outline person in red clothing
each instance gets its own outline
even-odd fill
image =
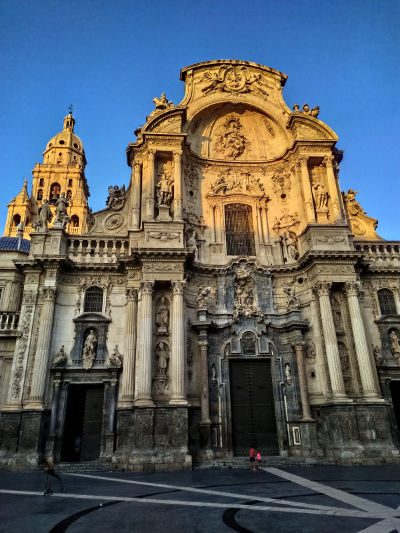
[[[253,448],[255,447],[251,447],[249,451],[249,455],[250,465],[251,470],[255,470],[255,464],[256,454],[256,450]]]
[[[261,466],[261,461],[262,459],[260,450],[258,450],[256,454],[256,462],[257,468],[258,470]]]

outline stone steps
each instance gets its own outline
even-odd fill
[[[293,457],[271,456],[267,456],[263,458],[261,466],[264,467],[274,467],[297,466],[308,466],[326,464],[332,464],[332,462],[328,460],[319,458],[306,458]],[[234,458],[220,459],[216,459],[206,464],[194,465],[194,468],[199,469],[238,468],[249,468],[249,457],[232,457]]]
[[[111,463],[106,462],[94,461],[84,461],[80,462],[61,462],[57,465],[57,469],[61,472],[70,473],[77,473],[98,472],[115,471]]]

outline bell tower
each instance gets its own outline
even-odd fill
[[[25,182],[22,190],[12,201],[9,206],[6,226],[4,236],[15,236],[17,226],[21,222],[25,227],[24,235],[28,238],[40,211],[43,201],[47,199],[54,218],[55,206],[62,192],[68,200],[68,214],[70,221],[67,227],[67,233],[74,234],[80,234],[86,232],[86,221],[89,210],[88,205],[89,189],[84,172],[86,164],[86,159],[82,141],[74,132],[75,119],[71,109],[64,119],[62,131],[55,135],[47,144],[43,154],[43,162],[36,164],[33,170],[32,192],[30,198],[27,191],[27,183]],[[48,226],[52,227],[52,220]]]

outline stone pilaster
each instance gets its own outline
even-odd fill
[[[210,424],[209,403],[209,394],[208,371],[208,343],[206,335],[203,334],[199,336],[198,344],[200,352],[201,376],[201,424]]]
[[[184,281],[174,281],[172,284],[173,295],[172,304],[172,323],[171,346],[172,346],[170,364],[171,392],[170,405],[187,405],[185,389],[185,344],[184,325],[185,321],[184,310],[184,298],[183,294],[184,286]]]
[[[141,162],[135,161],[133,165],[133,178],[132,183],[133,187],[132,192],[132,204],[131,221],[133,229],[140,229],[140,203],[141,181]]]
[[[376,399],[381,397],[377,388],[376,382],[372,365],[372,360],[369,352],[367,340],[358,297],[358,284],[354,282],[349,282],[345,284],[345,288],[349,309],[351,323],[353,336],[363,392],[364,397],[369,398]]]
[[[141,283],[141,297],[140,312],[138,315],[137,327],[141,329],[137,341],[137,359],[135,377],[135,405],[140,406],[154,406],[151,396],[152,378],[152,363],[153,359],[152,348],[152,324],[153,320],[152,313],[152,298],[154,282],[150,281],[146,281]]]
[[[322,326],[324,337],[326,354],[332,390],[333,400],[347,400],[344,384],[338,347],[330,300],[329,296],[331,284],[327,282],[319,282],[315,288],[319,298]]]
[[[305,372],[304,361],[304,347],[303,343],[297,343],[293,346],[295,351],[298,371],[299,385],[300,394],[302,406],[302,418],[304,421],[308,421],[312,420],[310,409],[310,406],[308,394],[308,390]]]
[[[301,157],[299,160],[301,175],[301,180],[302,188],[306,209],[307,223],[316,223],[314,205],[311,186],[309,174],[308,170],[307,159],[306,157]]]
[[[178,221],[182,221],[183,217],[182,208],[183,183],[182,185],[182,152],[181,151],[177,152],[174,152],[173,156],[174,160],[174,220]]]
[[[148,184],[146,188],[146,219],[152,221],[154,220],[154,212],[155,190],[155,150],[148,150]]]
[[[53,287],[44,287],[42,290],[43,305],[42,310],[39,333],[35,358],[30,394],[28,402],[27,409],[41,409],[43,406],[43,400],[49,363],[51,337],[53,322],[54,308],[56,296],[56,289]]]
[[[331,221],[336,221],[342,218],[340,209],[339,198],[339,194],[336,177],[334,173],[333,166],[334,157],[331,155],[325,156],[325,157],[323,162],[326,168],[327,181],[328,189],[330,197],[332,214],[331,212]]]
[[[134,395],[135,373],[135,361],[137,336],[138,306],[138,289],[132,288],[128,288],[126,291],[126,298],[127,302],[126,306],[125,325],[125,350],[122,373],[121,380],[121,392],[119,404],[119,408],[125,408],[133,405]]]

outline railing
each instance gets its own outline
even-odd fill
[[[79,238],[68,239],[68,255],[71,260],[76,262],[91,263],[115,263],[118,259],[128,255],[129,245],[129,241],[122,239],[101,239]]]
[[[67,233],[70,234],[77,234],[81,233],[81,229],[80,226],[74,227],[70,225],[68,227]]]
[[[8,332],[13,330],[17,330],[19,321],[19,316],[20,316],[19,312],[0,312],[0,333],[3,332]]]
[[[376,263],[387,263],[389,262],[393,264],[400,265],[400,241],[385,242],[373,241],[361,242],[359,241],[354,243],[356,251],[362,252],[368,259]]]

